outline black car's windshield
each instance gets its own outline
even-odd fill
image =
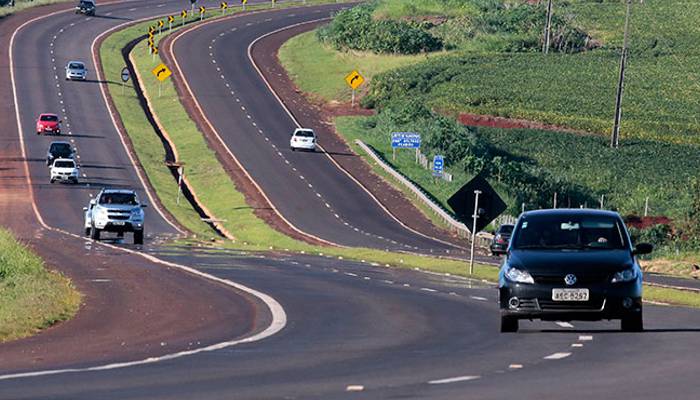
[[[100,198],[99,204],[111,204],[132,205],[136,205],[137,203],[135,195],[132,193],[104,193]]]
[[[499,228],[497,233],[504,234],[511,234],[514,228],[514,226],[512,225],[501,225]]]
[[[53,144],[51,147],[50,153],[51,153],[56,156],[63,157],[71,155],[72,153],[70,145],[66,143],[61,143],[63,144]]]
[[[626,249],[626,242],[624,232],[624,228],[616,218],[602,216],[580,216],[550,215],[525,216],[520,222],[519,228],[513,241],[513,249]]]

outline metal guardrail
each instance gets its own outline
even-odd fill
[[[402,174],[389,165],[380,158],[373,149],[357,138],[354,142],[361,148],[388,173],[406,187],[420,200],[445,222],[451,229],[465,236],[470,235],[470,230],[462,223],[453,218],[449,213],[440,206],[431,200],[425,193]]]

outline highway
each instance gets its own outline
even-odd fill
[[[228,154],[220,154],[222,158],[235,157],[267,195],[272,203],[289,222],[302,231],[341,245],[420,252],[458,250],[457,246],[443,240],[437,240],[400,225],[350,174],[338,166],[334,158],[352,156],[345,154],[327,156],[322,150],[313,153],[292,151],[289,147],[289,140],[299,116],[292,118],[296,108],[290,105],[292,115],[288,113],[257,71],[249,56],[249,48],[255,40],[272,31],[295,24],[326,18],[344,5],[331,4],[317,7],[309,13],[296,10],[284,10],[272,13],[261,19],[258,15],[243,16],[226,23],[212,23],[190,29],[176,36],[172,43],[175,67],[182,74],[214,132],[225,143]],[[319,135],[319,144],[323,147],[329,133],[324,125],[317,121],[312,127]]]
[[[0,399],[388,399],[392,398],[441,399],[563,398],[572,399],[661,398],[694,399],[697,382],[697,340],[700,329],[700,312],[691,309],[645,305],[645,333],[619,333],[619,322],[585,323],[522,322],[519,334],[498,334],[496,292],[492,286],[456,277],[380,267],[325,257],[254,254],[231,250],[164,245],[167,240],[180,234],[177,225],[158,213],[156,204],[149,202],[146,250],[155,259],[124,251],[141,249],[125,243],[109,248],[78,237],[82,229],[82,207],[104,184],[136,187],[145,199],[149,197],[114,127],[96,82],[65,82],[60,76],[68,58],[89,61],[90,77],[95,78],[91,54],[91,39],[113,26],[139,18],[179,11],[182,1],[144,1],[99,6],[98,14],[109,17],[87,19],[68,12],[27,24],[15,37],[14,69],[26,159],[18,155],[17,131],[0,132],[4,165],[0,172],[0,217],[53,264],[66,271],[87,294],[86,307],[75,320],[26,340],[0,345]],[[332,5],[249,15],[211,24],[184,35],[174,46],[186,46],[191,55],[180,59],[199,101],[236,154],[273,198],[289,200],[278,205],[285,215],[306,215],[292,221],[304,229],[344,243],[377,247],[378,236],[390,239],[380,246],[432,248],[442,244],[400,227],[322,154],[290,153],[285,144],[292,125],[249,63],[247,47],[255,38],[285,26],[322,17],[338,6]],[[50,138],[36,135],[32,128],[37,113],[54,111],[63,116],[66,136],[75,141],[86,176],[81,186],[50,185],[43,157]],[[197,80],[194,71],[210,74],[209,42],[218,37],[211,49],[226,81],[240,100],[221,101],[223,81],[217,77]],[[282,330],[252,343],[237,343],[266,331],[281,315],[260,294],[268,296],[284,309]],[[39,228],[25,183],[30,178],[37,211],[47,225]],[[232,281],[258,293],[230,287],[215,279]],[[217,350],[180,354],[214,345]],[[247,114],[264,133],[253,132]],[[251,151],[263,162],[245,161]],[[330,207],[315,199],[314,187]],[[303,174],[308,186],[285,184],[300,181]],[[23,163],[29,163],[29,177],[22,174]],[[267,142],[274,142],[282,157]]]

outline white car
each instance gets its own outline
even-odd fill
[[[63,158],[59,158],[54,160],[50,170],[50,183],[54,183],[55,181],[64,182],[78,183],[79,179],[79,168],[73,159]]]
[[[66,80],[85,80],[87,75],[87,70],[84,63],[80,61],[69,61],[65,68],[66,76]]]
[[[313,130],[304,128],[297,128],[293,133],[290,142],[290,147],[293,152],[298,149],[303,150],[315,151],[316,147],[316,138]]]

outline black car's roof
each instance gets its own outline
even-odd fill
[[[576,208],[572,209],[548,209],[528,211],[524,212],[520,217],[541,216],[559,216],[564,217],[568,216],[577,217],[598,217],[602,216],[615,218],[619,218],[619,214],[613,211],[593,209],[583,209]]]

